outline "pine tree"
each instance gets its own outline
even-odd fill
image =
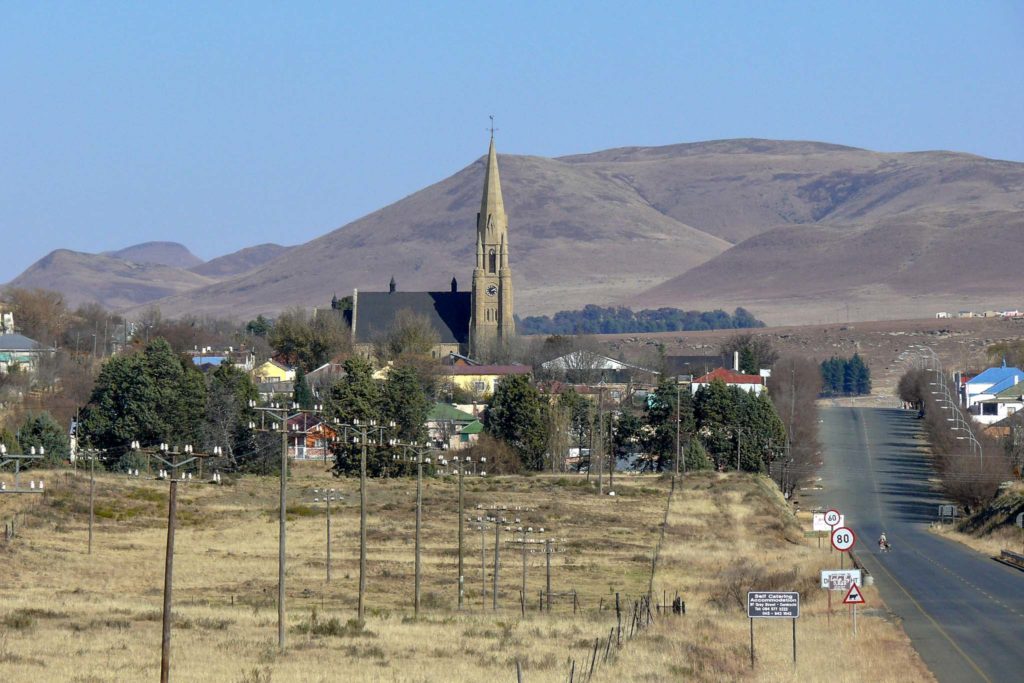
[[[694,397],[694,414],[696,421],[696,430],[700,435],[704,446],[717,466],[728,463],[730,456],[735,456],[735,438],[736,428],[739,424],[739,406],[740,390],[735,387],[730,387],[720,380],[716,379],[709,384],[700,388]]]
[[[546,435],[546,429],[540,394],[525,375],[513,375],[503,378],[498,382],[491,402],[484,413],[484,426],[489,434],[503,441],[516,450],[522,463],[527,469],[538,471],[543,470]]]
[[[396,422],[396,436],[400,441],[408,443],[414,442],[425,443],[427,436],[425,424],[430,411],[431,405],[417,371],[411,366],[397,366],[391,372],[383,386],[383,419]]]
[[[302,409],[309,410],[314,404],[314,397],[307,380],[305,371],[300,365],[296,370],[295,379],[293,383],[293,401]]]
[[[351,358],[344,363],[345,375],[331,387],[325,408],[329,417],[336,418],[342,423],[368,425],[371,419],[376,420],[381,418],[381,393],[377,382],[373,377],[373,367],[364,359],[357,356]],[[335,462],[333,470],[336,474],[351,474],[359,471],[361,445],[353,443],[350,437],[335,446]],[[378,462],[382,460],[380,449],[368,449],[368,472],[383,471]],[[354,436],[350,429],[349,436]]]

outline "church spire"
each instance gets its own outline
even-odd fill
[[[478,228],[484,234],[489,227],[495,230],[503,229],[507,223],[502,196],[496,149],[492,132],[489,148],[484,187],[479,218],[480,224]]]

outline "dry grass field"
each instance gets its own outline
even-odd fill
[[[289,484],[288,563],[288,650],[276,650],[277,480],[246,477],[222,486],[183,484],[180,489],[175,568],[172,680],[240,683],[331,681],[515,681],[518,660],[526,683],[568,680],[571,659],[576,661],[576,682],[590,666],[595,638],[603,639],[592,681],[904,681],[932,679],[869,587],[855,638],[847,614],[838,608],[828,624],[825,592],[817,587],[817,572],[837,562],[802,533],[810,522],[793,517],[765,479],[747,476],[704,474],[688,477],[675,487],[653,580],[654,596],[680,594],[686,602],[686,615],[656,614],[652,625],[605,656],[604,646],[615,622],[614,597],[619,592],[625,605],[648,590],[653,555],[665,517],[671,480],[654,476],[617,478],[615,497],[598,498],[582,476],[466,478],[467,509],[496,504],[531,509],[509,513],[559,539],[552,563],[553,591],[578,591],[580,609],[574,616],[571,599],[557,600],[550,614],[536,610],[544,575],[544,554],[528,554],[528,612],[520,615],[521,554],[512,547],[502,548],[499,610],[491,610],[490,586],[494,547],[493,529],[484,534],[488,593],[481,608],[479,531],[466,534],[467,610],[456,610],[456,485],[435,477],[425,483],[423,611],[420,620],[412,619],[414,486],[410,480],[371,480],[369,491],[369,574],[365,631],[354,627],[358,566],[358,481],[333,479],[318,465],[297,466]],[[0,681],[135,681],[158,679],[167,483],[105,475],[97,479],[97,524],[93,555],[86,554],[88,478],[50,472],[45,496],[0,496],[0,517],[7,520],[20,508],[18,538],[0,546]],[[758,620],[756,628],[757,667],[749,668],[749,626],[742,603],[748,589],[800,590],[803,610],[797,625],[798,663],[792,664],[791,625],[788,620]],[[333,581],[325,583],[325,516],[311,501],[312,487],[339,487],[347,498],[333,512]],[[874,664],[880,651],[887,652],[884,670]]]

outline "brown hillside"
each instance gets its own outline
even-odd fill
[[[177,268],[190,269],[203,263],[202,259],[191,253],[189,249],[180,243],[163,241],[152,241],[128,247],[120,250],[109,252],[104,252],[103,255],[146,265],[162,265]]]
[[[292,247],[287,247],[271,243],[266,243],[237,251],[211,260],[188,269],[193,272],[203,276],[221,279],[238,275],[258,267],[288,251]]]
[[[80,253],[68,250],[56,250],[40,260],[8,284],[14,287],[51,289],[60,292],[71,307],[84,303],[97,302],[111,309],[127,308],[174,294],[193,290],[210,284],[212,280],[185,270],[162,265],[140,264],[105,255]]]

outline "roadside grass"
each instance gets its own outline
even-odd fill
[[[244,477],[231,486],[183,485],[179,491],[179,527],[176,540],[172,670],[174,680],[273,683],[308,681],[513,681],[518,660],[526,682],[567,680],[570,659],[588,668],[595,638],[606,639],[615,622],[615,592],[625,606],[648,589],[653,551],[661,532],[670,479],[654,475],[616,477],[617,497],[598,498],[583,476],[544,476],[466,479],[466,512],[476,517],[476,506],[506,505],[527,524],[558,540],[552,560],[553,591],[577,591],[580,610],[574,616],[571,598],[558,598],[551,614],[536,611],[546,563],[543,553],[527,554],[527,614],[520,616],[521,551],[502,545],[499,611],[490,609],[495,532],[483,533],[486,594],[481,595],[481,533],[466,532],[466,611],[456,610],[456,487],[453,481],[431,478],[424,483],[423,609],[419,620],[412,619],[415,482],[408,480],[370,480],[366,627],[355,624],[358,574],[358,480],[332,478],[321,465],[296,465],[289,486],[288,557],[288,651],[280,654],[276,647],[277,480]],[[899,626],[886,617],[874,588],[865,589],[868,604],[853,638],[847,613],[837,608],[829,626],[824,592],[817,588],[817,573],[835,558],[803,537],[804,526],[763,477],[702,473],[677,482],[652,587],[657,603],[678,593],[686,602],[685,616],[659,615],[652,627],[599,659],[592,681],[794,681],[932,681]],[[43,497],[0,497],[0,518],[21,510],[25,522],[14,541],[0,546],[4,580],[0,588],[0,680],[109,681],[153,680],[159,668],[161,594],[166,533],[166,483],[104,475],[97,477],[97,504],[118,514],[97,519],[93,555],[86,555],[88,477],[53,476]],[[757,662],[749,669],[749,625],[743,605],[747,589],[801,591],[797,666],[792,663],[791,623],[783,619],[755,622]],[[312,488],[340,488],[344,500],[332,507],[333,581],[325,583],[325,515],[313,501]],[[886,667],[876,667],[877,653],[885,651]]]

